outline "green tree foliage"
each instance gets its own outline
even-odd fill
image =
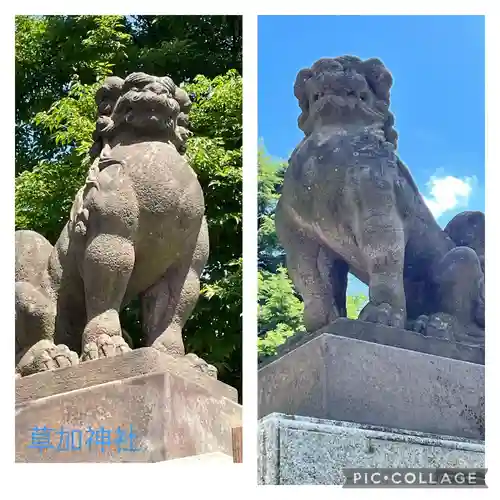
[[[283,343],[287,337],[304,328],[302,324],[303,306],[301,299],[295,294],[293,286],[286,269],[283,250],[280,245],[275,230],[274,213],[283,179],[286,163],[270,157],[261,145],[258,154],[258,242],[259,246],[258,259],[258,280],[259,292],[258,323],[259,333],[258,346],[260,354],[273,354],[277,346]]]
[[[266,152],[262,145],[258,154],[259,179],[258,192],[258,242],[259,246],[258,269],[259,300],[258,319],[258,350],[260,355],[271,355],[276,353],[277,347],[285,342],[287,338],[299,331],[304,331],[303,318],[303,303],[296,291],[286,269],[284,252],[280,245],[275,231],[274,212],[283,181],[284,172],[286,168],[286,162],[272,158]],[[347,318],[356,319],[367,300],[363,294],[347,296]]]
[[[16,96],[16,174],[25,170],[31,170],[43,160],[52,161],[70,153],[66,150],[62,150],[51,130],[42,123],[35,123],[33,119],[38,113],[48,111],[54,103],[67,96],[71,82],[77,80],[84,84],[93,84],[121,63],[122,68],[127,56],[127,50],[132,44],[132,34],[126,30],[127,22],[125,16],[16,16],[15,48]]]
[[[303,305],[301,299],[295,294],[293,286],[285,266],[285,257],[275,231],[274,213],[283,179],[286,163],[270,157],[262,145],[258,153],[258,284],[259,288],[258,323],[259,332],[258,349],[260,354],[269,355],[275,352],[277,346],[281,344],[292,334],[303,329],[302,321],[303,311]]]
[[[287,166],[286,162],[274,159],[267,154],[263,146],[260,146],[258,153],[258,243],[259,247],[258,260],[258,266],[260,270],[265,270],[275,273],[280,266],[283,267],[285,263],[285,258],[283,250],[278,240],[275,229],[274,214],[275,208],[279,197],[279,193],[283,180],[283,176]]]
[[[299,331],[303,331],[304,327],[302,323],[303,313],[303,303],[294,293],[293,285],[285,268],[279,267],[276,273],[260,270],[258,275],[259,297],[258,322],[259,328],[258,350],[260,354],[274,354],[277,346],[282,344],[290,336]]]
[[[190,118],[194,135],[188,142],[187,156],[204,189],[210,236],[210,257],[202,281],[202,296],[185,330],[187,348],[218,367],[220,379],[241,390],[242,237],[241,232],[242,190],[242,90],[241,67],[241,17],[233,16],[17,16],[16,25],[16,229],[32,229],[42,234],[54,244],[67,220],[74,195],[84,181],[89,164],[87,155],[95,122],[95,91],[106,76],[112,74],[123,77],[136,70],[158,75],[169,75],[178,83],[182,82],[193,100]],[[137,347],[142,345],[138,303],[131,303],[122,314],[122,321]]]
[[[205,195],[206,211],[210,234],[210,256],[203,278],[202,296],[192,317],[186,325],[187,347],[217,366],[221,378],[241,390],[242,344],[242,218],[242,79],[234,69],[222,76],[218,76],[211,80],[203,76],[199,76],[185,88],[195,99],[190,116],[195,136],[189,140],[187,153],[190,163],[197,173]]]
[[[352,295],[347,296],[346,306],[347,310],[347,317],[351,319],[357,319],[360,312],[368,300],[366,296],[362,294]]]

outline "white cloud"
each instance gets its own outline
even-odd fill
[[[428,190],[430,194],[428,197],[424,196],[424,200],[435,218],[439,217],[444,213],[458,207],[466,207],[474,184],[476,180],[475,177],[469,177],[459,178],[451,176],[439,177],[433,175],[427,184]]]

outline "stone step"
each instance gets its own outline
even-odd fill
[[[319,419],[274,413],[262,419],[259,423],[259,483],[270,485],[340,485],[345,483],[344,468],[360,469],[365,468],[420,468],[481,469],[485,466],[484,443],[471,440],[393,429],[383,428],[330,420]]]

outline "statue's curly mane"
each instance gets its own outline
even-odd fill
[[[354,56],[343,56],[334,58],[324,58],[317,61],[310,68],[299,70],[294,87],[294,92],[302,112],[298,121],[300,127],[308,136],[309,132],[304,126],[309,117],[310,109],[310,98],[315,84],[328,87],[331,94],[336,95],[336,89],[340,89],[354,93],[361,99],[362,90],[367,87],[374,95],[372,109],[384,118],[383,130],[387,141],[397,146],[397,133],[394,128],[394,117],[389,110],[390,98],[390,91],[393,81],[391,74],[380,60],[375,58],[364,60]],[[341,100],[342,96],[338,95],[337,100]]]
[[[383,123],[382,129],[385,141],[397,148],[398,135],[394,127],[394,116],[390,111],[390,92],[393,82],[392,76],[380,59],[374,58],[364,60],[355,56],[347,55],[334,58],[321,58],[310,67],[299,71],[294,86],[294,94],[298,101],[301,111],[298,121],[299,128],[308,136],[311,132],[306,125],[310,115],[310,98],[316,87],[328,88],[331,94],[335,95],[337,89],[342,89],[343,93],[354,93],[361,101],[361,93],[367,89],[373,94],[371,108],[382,117]],[[398,159],[399,170],[415,192],[415,196],[423,206],[425,210],[428,210],[420,195],[418,187],[409,169],[402,161]],[[341,103],[342,96],[338,95],[335,99]]]
[[[77,192],[70,215],[70,222],[75,231],[85,234],[88,216],[88,212],[84,207],[85,196],[91,188],[99,189],[98,174],[109,162],[116,163],[110,156],[110,143],[119,134],[130,129],[130,122],[145,117],[146,119],[153,113],[160,115],[157,124],[158,131],[166,141],[170,141],[181,155],[186,152],[186,143],[191,133],[188,129],[188,114],[192,103],[184,90],[176,85],[170,77],[158,77],[139,72],[131,74],[124,79],[115,76],[107,77],[96,93],[95,99],[98,109],[95,130],[93,134],[94,143],[88,152],[92,163],[84,186]]]
[[[186,92],[175,84],[170,77],[156,77],[139,72],[131,74],[124,80],[118,77],[108,77],[97,92],[95,98],[98,108],[98,114],[95,131],[93,135],[94,142],[89,153],[93,159],[100,154],[106,141],[110,141],[121,130],[126,129],[129,121],[134,115],[150,112],[151,105],[161,110],[169,118],[162,125],[162,131],[166,140],[171,140],[181,155],[185,152],[186,141],[190,134],[188,130],[188,114],[191,106],[191,102]]]

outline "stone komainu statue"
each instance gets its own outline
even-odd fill
[[[16,231],[15,299],[16,303],[16,374],[23,375],[98,358],[113,356],[131,350],[122,335],[118,312],[138,296],[142,309],[142,325],[148,345],[175,356],[184,355],[182,330],[198,299],[200,275],[208,259],[209,243],[202,190],[195,174],[183,156],[187,136],[187,117],[191,103],[187,94],[168,77],[156,77],[141,73],[133,73],[123,80],[117,77],[108,77],[97,93],[98,117],[90,154],[93,161],[85,184],[76,196],[69,220],[53,248],[43,236],[31,231]],[[189,360],[201,370],[216,377],[216,369],[190,353]]]
[[[277,234],[285,250],[289,273],[304,302],[304,320],[307,330],[313,331],[325,326],[340,316],[346,316],[346,291],[349,271],[369,286],[369,302],[361,312],[359,319],[402,328],[411,328],[423,333],[481,345],[484,340],[484,215],[479,212],[458,215],[443,232],[426,206],[409,171],[396,155],[397,139],[393,116],[389,109],[392,77],[380,60],[346,56],[317,61],[313,66],[298,73],[294,89],[301,111],[298,124],[305,136],[291,155],[275,217]]]

